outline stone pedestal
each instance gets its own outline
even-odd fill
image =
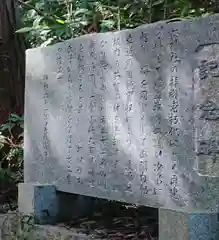
[[[71,219],[73,217],[80,217],[89,213],[89,210],[92,210],[91,206],[94,202],[94,199],[86,197],[80,195],[70,194],[62,192],[57,191],[55,186],[51,185],[46,185],[27,183],[19,183],[18,203],[19,207],[19,212],[24,215],[32,215],[34,218],[36,223],[43,224],[53,224],[59,221],[63,221]]]
[[[219,224],[218,213],[186,213],[163,209],[159,209],[159,240],[219,240]]]
[[[55,186],[49,185],[38,185],[26,183],[21,183],[23,184],[19,184],[18,197],[19,212],[25,215],[33,215],[37,223],[44,224],[51,224],[55,223],[58,213],[58,201],[56,193],[56,189]]]

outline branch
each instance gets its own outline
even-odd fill
[[[21,0],[17,0],[17,2],[24,6],[25,6],[29,9],[33,9],[40,15],[44,16],[44,13],[37,9],[35,7],[28,3],[24,2]]]
[[[150,13],[149,18],[149,22],[152,23],[153,7],[152,2],[154,0],[150,0],[149,7],[149,15]]]
[[[165,0],[164,5],[164,17],[163,15],[164,20],[166,20],[168,16],[168,0]]]
[[[24,6],[28,8],[30,11],[30,9],[34,9],[38,14],[42,16],[46,19],[51,21],[52,20],[56,22],[55,18],[51,16],[47,17],[49,16],[46,15],[41,11],[37,9],[32,5],[26,2],[24,2],[21,0],[17,0],[18,2],[19,3]]]

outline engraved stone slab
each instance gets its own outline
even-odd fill
[[[219,188],[218,168],[219,164],[219,147],[218,128],[219,124],[218,65],[219,14],[200,19],[169,23],[162,22],[119,32],[87,35],[44,48],[27,50],[25,124],[25,161],[24,166],[25,182],[32,182],[52,184],[62,191],[150,206],[185,211],[197,211],[214,212],[218,210]]]

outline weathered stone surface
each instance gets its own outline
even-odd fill
[[[218,99],[218,64],[219,14],[196,20],[167,23],[163,22],[120,32],[90,35],[63,42],[50,47],[27,50],[25,129],[25,182],[32,182],[54,184],[58,190],[85,195],[111,199],[150,206],[187,211],[218,211],[219,188],[218,127]]]
[[[94,239],[93,237],[94,236],[81,233],[79,233],[74,229],[69,230],[63,227],[57,226],[46,225],[46,226],[33,225],[31,222],[25,221],[26,219],[18,214],[0,214],[0,239],[3,240],[21,239],[32,240],[55,240],[53,239],[62,240],[89,240]],[[98,240],[99,239],[95,238],[96,240]]]
[[[214,44],[203,45],[197,49],[197,53],[196,58],[198,63],[198,67],[194,71],[195,107],[196,105],[195,114],[195,125],[196,147],[197,156],[196,163],[196,167],[199,174],[207,176],[215,177],[219,177],[219,98],[218,93],[219,81],[219,44],[214,43]]]
[[[163,209],[159,209],[159,239],[162,240],[215,240],[219,239],[219,229],[218,214],[214,213],[184,213],[179,211],[175,211]]]

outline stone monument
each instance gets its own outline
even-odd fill
[[[57,217],[59,199],[56,192],[64,192],[120,201],[159,208],[160,240],[218,240],[219,168],[219,15],[212,15],[203,18],[173,22],[162,22],[124,31],[87,35],[47,47],[28,50],[26,54],[25,139],[24,174],[25,182],[19,186],[19,210],[24,213],[33,213],[41,220],[46,222]]]

